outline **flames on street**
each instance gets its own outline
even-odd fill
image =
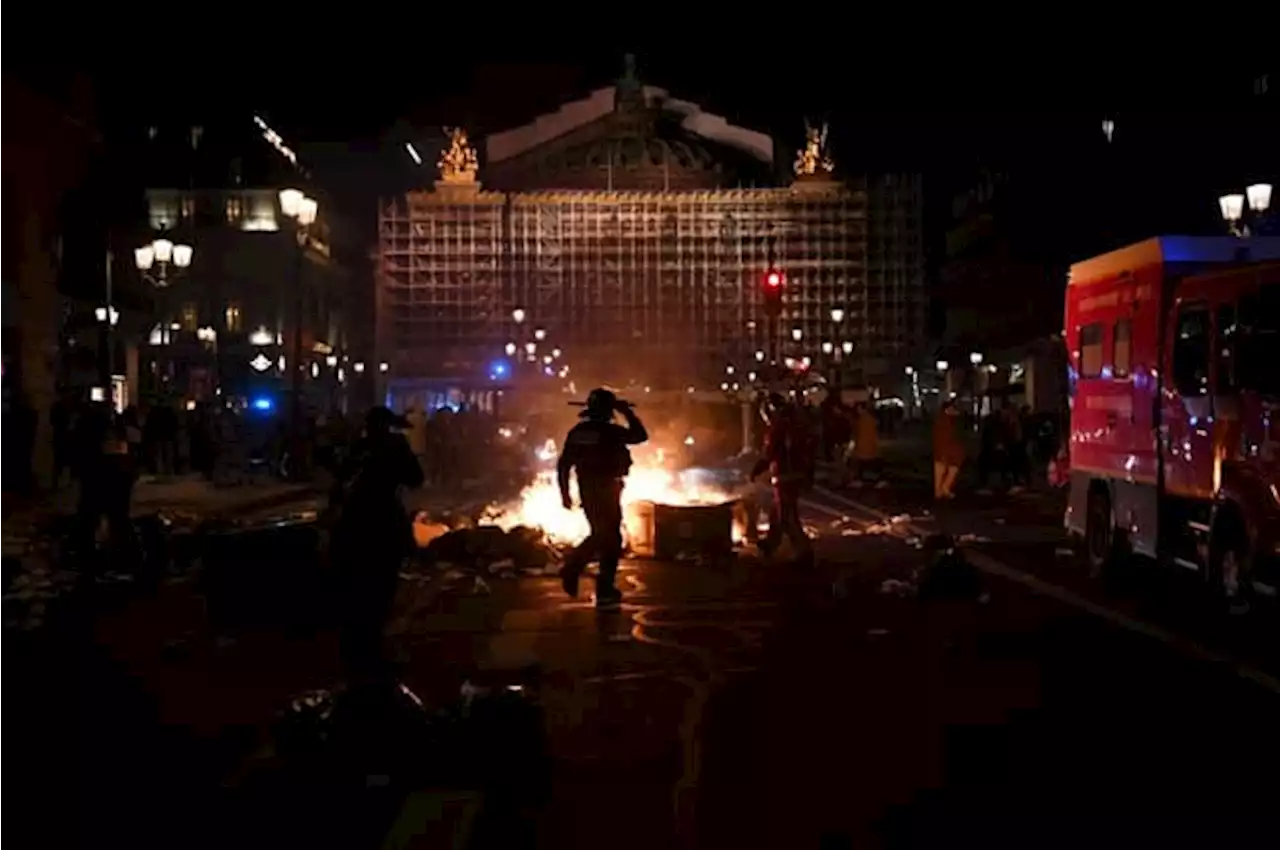
[[[676,506],[705,506],[718,505],[735,499],[735,494],[711,480],[705,470],[693,469],[677,470],[665,451],[658,449],[637,456],[627,478],[622,497],[625,533],[630,540],[642,535],[641,524],[645,521],[642,505],[646,503]],[[542,529],[553,543],[564,545],[580,543],[589,533],[588,522],[579,507],[569,512],[563,508],[555,472],[553,468],[541,470],[513,503],[497,507],[489,522],[506,530],[520,525]],[[554,442],[549,442],[536,452],[543,462],[553,461],[556,455]],[[575,480],[570,489],[576,506],[580,503]],[[741,537],[740,530],[735,522],[734,534],[735,542]]]

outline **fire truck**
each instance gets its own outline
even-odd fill
[[[1190,237],[1157,237],[1071,266],[1066,295],[1064,336],[1068,345],[1068,379],[1071,407],[1069,500],[1065,515],[1066,530],[1082,537],[1091,567],[1098,571],[1134,553],[1198,572],[1212,589],[1235,606],[1257,592],[1273,596],[1280,581],[1280,294],[1280,238]]]

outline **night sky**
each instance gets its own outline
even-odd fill
[[[517,22],[493,6],[495,20],[466,27],[472,6],[449,7],[442,26],[422,7],[351,5],[271,7],[265,19],[235,6],[144,10],[125,23],[114,9],[79,12],[75,31],[32,25],[27,38],[6,43],[5,67],[33,77],[65,78],[77,69],[94,79],[102,124],[110,131],[174,122],[209,123],[211,116],[260,113],[305,155],[309,146],[369,153],[399,147],[399,139],[438,133],[441,125],[462,124],[476,136],[517,125],[617,78],[626,52],[636,53],[640,78],[738,123],[771,133],[787,147],[799,143],[805,118],[831,120],[836,161],[855,168],[924,170],[942,202],[980,166],[994,165],[1046,176],[1044,186],[1029,193],[1043,205],[1027,214],[1053,231],[1107,208],[1126,208],[1141,227],[1213,228],[1214,197],[1251,179],[1274,178],[1274,151],[1280,148],[1275,111],[1262,118],[1249,86],[1262,69],[1249,67],[1247,55],[1219,63],[1207,54],[1176,61],[1168,50],[1108,34],[1057,46],[1032,39],[1003,39],[996,30],[922,37],[860,21],[807,28],[803,36],[788,35],[785,21],[728,20],[661,26],[662,38],[628,36],[641,20],[659,24],[684,10],[623,5],[556,11]],[[1105,144],[1099,123],[1110,114],[1118,119],[1116,145]],[[1243,125],[1239,109],[1254,111]]]

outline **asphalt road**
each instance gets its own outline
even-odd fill
[[[479,594],[472,583],[405,582],[392,632],[408,685],[430,702],[449,700],[461,678],[537,665],[555,767],[552,800],[530,818],[537,846],[742,848],[1133,845],[1270,846],[1275,827],[1278,674],[1271,611],[1242,622],[1221,617],[1180,577],[1139,569],[1111,580],[1092,579],[1074,558],[1059,554],[1060,507],[1051,496],[976,498],[933,512],[918,491],[893,489],[811,494],[805,516],[819,536],[820,566],[810,571],[743,558],[733,564],[635,563],[624,568],[625,609],[609,616],[564,599],[554,578],[491,579]],[[218,817],[222,783],[261,753],[266,725],[290,695],[336,680],[332,635],[257,628],[217,635],[193,586],[176,584],[107,608],[75,635],[35,651],[6,639],[7,678],[25,683],[5,701],[6,763],[30,778],[6,789],[6,804],[43,827],[50,847],[128,840],[135,846],[217,846],[205,825]],[[884,579],[908,577],[931,557],[915,543],[934,528],[971,536],[972,560],[983,568],[989,600],[927,603],[880,592]]]

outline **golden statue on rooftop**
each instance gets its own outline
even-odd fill
[[[437,164],[441,177],[441,182],[454,185],[475,183],[478,169],[478,161],[475,149],[470,145],[466,131],[461,128],[445,128],[445,132],[449,139],[448,147],[442,151],[440,159]]]
[[[806,123],[806,139],[804,147],[799,150],[794,167],[796,175],[802,178],[828,175],[834,171],[834,162],[828,152],[828,127],[825,123],[819,128]]]

